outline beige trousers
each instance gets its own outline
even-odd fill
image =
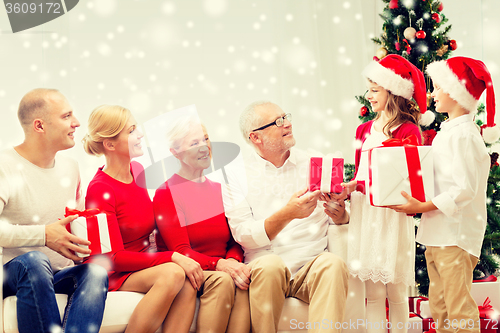
[[[344,316],[348,285],[348,271],[345,263],[340,257],[328,252],[324,252],[309,262],[300,269],[292,280],[290,280],[290,272],[280,257],[276,255],[267,255],[254,260],[248,265],[252,270],[249,291],[252,333],[270,333],[277,332],[285,297],[295,297],[309,304],[309,323],[311,327],[308,332],[340,332],[340,329],[335,329],[335,323],[342,323]]]
[[[236,287],[233,280],[230,275],[224,272],[216,271],[204,271],[204,277],[203,292],[200,298],[200,304],[197,322],[196,333],[246,333],[250,332],[250,311],[249,306],[248,291],[244,291]]]
[[[429,303],[432,315],[436,323],[437,333],[460,332],[469,332],[480,333],[479,323],[479,314],[477,305],[470,293],[473,277],[473,271],[479,259],[466,251],[456,246],[438,247],[434,247],[428,246],[425,252],[427,264],[428,274],[430,279],[429,296]]]

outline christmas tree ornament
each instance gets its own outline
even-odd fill
[[[449,46],[452,51],[453,51],[457,49],[457,45],[456,40],[450,40],[449,42]]]
[[[366,117],[368,115],[369,111],[367,107],[366,106],[362,106],[360,110],[360,114],[362,117]]]
[[[416,33],[416,38],[419,39],[424,39],[426,37],[426,33],[422,30],[421,30],[417,32]]]
[[[415,38],[416,34],[416,29],[413,28],[413,27],[409,27],[405,29],[403,35],[404,33],[404,37],[408,40],[413,40]]]
[[[484,141],[489,144],[495,143],[500,137],[500,127],[494,123],[495,111],[495,97],[490,73],[482,61],[477,60],[465,57],[454,57],[444,61],[434,62],[428,65],[426,70],[433,81],[439,87],[461,106],[467,110],[472,114],[476,113],[481,95],[486,89],[486,110],[487,118],[486,123],[481,128]]]
[[[421,18],[416,21],[416,24],[419,29],[419,30],[416,34],[417,39],[424,39],[426,37],[426,33],[422,30],[424,22],[422,18]]]
[[[441,21],[441,16],[437,13],[433,13],[431,16],[433,20],[437,23],[440,23]]]
[[[447,44],[443,44],[436,52],[436,54],[440,57],[442,57],[448,50],[448,46]]]
[[[403,39],[403,41],[404,41],[406,45],[405,48],[405,52],[409,55],[411,51],[411,47],[408,42],[407,39]]]
[[[399,40],[399,32],[397,35],[397,41],[395,43],[395,47],[397,51],[400,51],[401,47]]]
[[[432,98],[430,90],[429,92],[428,90],[426,94],[427,100],[427,107],[429,108],[431,104]]]
[[[376,53],[376,57],[380,60],[384,58],[386,55],[387,57],[388,51],[385,47],[382,47],[378,49]]]
[[[439,5],[438,10],[440,13],[442,11],[444,7],[442,1]]]
[[[398,4],[398,0],[391,0],[389,4],[389,8],[392,9],[397,9],[399,7]]]

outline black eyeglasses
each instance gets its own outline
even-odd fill
[[[282,127],[284,123],[284,120],[288,120],[290,122],[292,121],[292,117],[291,113],[288,113],[283,116],[270,123],[258,128],[253,130],[252,132],[262,130],[269,127],[273,125],[275,125],[278,127]]]

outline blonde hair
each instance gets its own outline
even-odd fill
[[[126,125],[132,113],[126,108],[116,105],[101,105],[93,110],[89,118],[88,127],[88,134],[86,134],[82,141],[86,152],[91,155],[100,156],[104,153],[103,141],[106,139],[112,139],[116,138]]]
[[[395,95],[388,90],[387,89],[388,94],[387,103],[385,109],[390,117],[388,122],[383,128],[383,133],[392,139],[392,134],[391,129],[406,122],[410,122],[418,126],[419,130],[421,131],[419,124],[419,120],[421,116],[421,114],[418,108],[414,102],[405,98],[401,96]],[[377,113],[376,119],[380,118],[380,113]]]

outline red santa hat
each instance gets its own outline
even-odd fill
[[[420,125],[427,126],[433,122],[435,117],[433,112],[427,111],[427,103],[425,79],[423,73],[416,67],[406,59],[398,55],[391,54],[378,61],[374,60],[364,69],[362,73],[365,77],[381,86],[395,95],[403,97],[409,100],[414,99],[418,106],[422,115],[420,121]]]
[[[496,142],[500,137],[500,128],[494,124],[495,108],[495,99],[491,75],[483,62],[475,59],[464,57],[454,57],[444,61],[440,61],[434,62],[428,65],[426,70],[433,82],[437,85],[453,99],[464,108],[473,114],[477,112],[477,107],[482,94],[486,89],[486,104],[487,120],[486,124],[482,126],[482,135],[485,142],[490,144]]]

